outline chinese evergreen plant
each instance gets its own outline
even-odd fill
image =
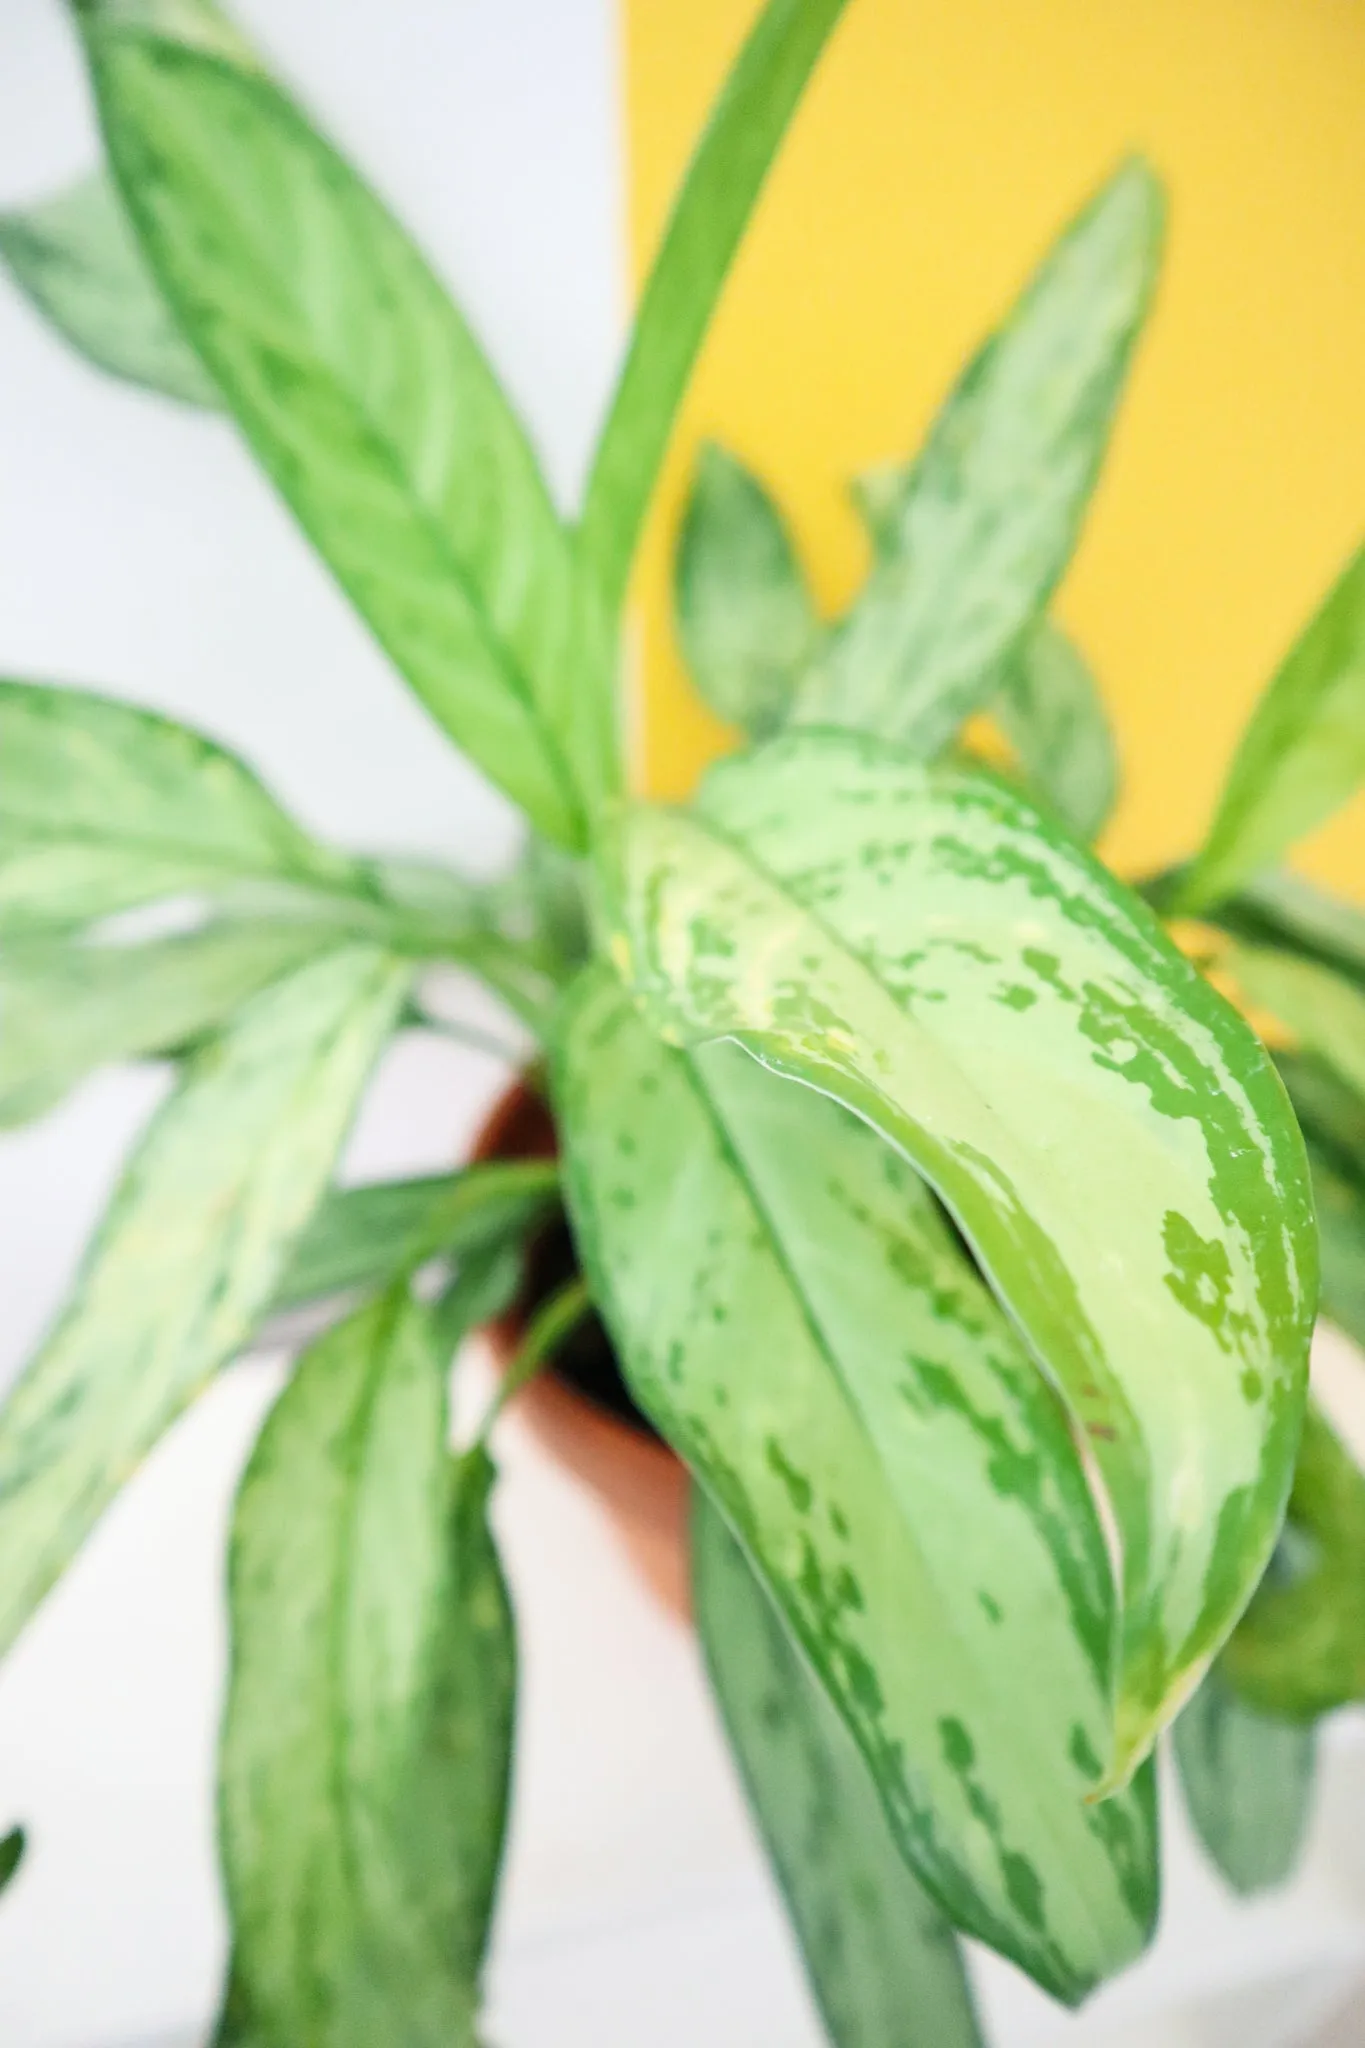
[[[1204,849],[1135,894],[1087,850],[1114,796],[1113,744],[1084,659],[1047,617],[1093,484],[1158,264],[1162,203],[1147,170],[1125,166],[1071,227],[954,390],[916,461],[858,483],[873,567],[844,617],[822,621],[764,488],[719,449],[703,459],[678,552],[679,629],[700,688],[748,737],[685,808],[633,802],[622,770],[620,618],[630,564],[682,391],[746,219],[841,0],[769,0],[690,164],[641,306],[580,509],[564,518],[471,331],[397,224],[205,0],[80,0],[76,7],[110,170],[0,228],[13,277],[104,368],[228,414],[434,722],[526,812],[532,851],[500,884],[318,845],[239,760],[168,720],[72,689],[0,684],[0,1116],[33,1118],[102,1061],[162,1058],[177,1080],[137,1146],[68,1303],[0,1412],[0,1634],[11,1641],[158,1436],[280,1307],[332,1305],[263,1429],[237,1498],[229,1563],[232,1662],[221,1744],[220,1841],[234,1952],[218,2038],[241,2048],[473,2043],[507,1806],[515,1683],[512,1619],[489,1526],[489,1428],[449,1451],[447,1369],[461,1336],[509,1301],[526,1239],[563,1195],[584,1269],[535,1319],[502,1396],[545,1361],[590,1300],[605,1316],[634,1397],[693,1472],[696,1612],[718,1698],[829,2029],[840,2048],[964,2048],[980,2039],[955,1930],[987,1942],[1070,2003],[1142,1951],[1158,1911],[1152,1747],[1170,1722],[1196,1823],[1235,1884],[1268,1882],[1290,1862],[1310,1781],[1314,1719],[1365,1691],[1365,1484],[1305,1391],[1321,1232],[1327,1312],[1365,1335],[1365,917],[1282,873],[1276,864],[1365,774],[1365,557],[1348,570],[1256,712]],[[424,1020],[422,970],[454,961],[480,976],[538,1038],[563,1164],[490,1164],[419,1181],[337,1189],[335,1158],[383,1044]],[[1286,1029],[1275,1061],[1200,968],[1211,964]],[[117,914],[190,898],[200,922],[171,937],[131,937]],[[1006,770],[973,759],[962,728],[986,710],[1013,752]],[[1157,912],[1198,936],[1192,961]]]

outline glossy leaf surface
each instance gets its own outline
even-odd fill
[[[511,1617],[486,1518],[493,1467],[480,1451],[452,1464],[447,1448],[446,1362],[423,1308],[400,1292],[362,1309],[308,1351],[263,1431],[238,1495],[230,1559],[232,1666],[222,1748],[220,1811],[238,2002],[265,2040],[347,2048],[400,2039],[407,2048],[455,2048],[470,2043],[505,1824],[515,1682]]]
[[[0,1127],[24,1121],[48,1108],[96,1066],[181,1049],[229,1016],[251,995],[337,941],[326,929],[299,923],[221,924],[196,933],[142,944],[12,944],[0,952]]]
[[[550,837],[578,845],[585,831],[583,804],[613,784],[617,771],[604,632],[586,603],[570,540],[552,506],[530,447],[471,332],[420,254],[361,180],[268,79],[163,35],[125,26],[107,0],[81,12],[110,163],[145,253],[169,303],[261,461],[362,615],[434,716]]]
[[[864,1763],[809,1672],[736,1541],[699,1489],[692,1508],[692,1581],[698,1624],[710,1674],[757,1824],[787,1904],[813,1991],[834,2048],[983,2048],[961,1954],[951,1927],[912,1877],[893,1840]]]
[[[1176,950],[1134,897],[997,779],[956,767],[920,768],[903,749],[847,733],[797,733],[713,770],[694,815],[641,808],[625,817],[616,850],[615,955],[658,1029],[681,1044],[733,1037],[767,1065],[847,1102],[912,1159],[948,1204],[996,1289],[1066,1398],[1100,1469],[1123,1542],[1124,1649],[1114,1766],[1121,1777],[1192,1688],[1259,1581],[1281,1518],[1297,1441],[1318,1280],[1303,1144],[1266,1053],[1245,1024]]]
[[[1082,841],[1094,841],[1109,815],[1117,798],[1119,774],[1115,737],[1092,673],[1076,647],[1050,621],[1042,620],[1028,633],[1008,662],[988,707],[1016,754],[1029,786]]]
[[[193,406],[216,408],[219,402],[207,372],[176,328],[127,223],[123,208],[106,174],[98,171],[36,206],[0,215],[0,262],[33,305],[80,355],[114,376]]]
[[[227,1032],[188,1063],[180,1086],[156,1116],[128,1165],[66,1308],[0,1411],[0,1645],[7,1645],[74,1554],[108,1503],[169,1425],[250,1334],[277,1284],[287,1255],[325,1186],[363,1085],[401,1006],[410,972],[372,949],[355,947],[311,963],[250,1001]]]
[[[818,628],[812,601],[789,535],[777,507],[759,481],[725,450],[712,442],[703,446],[680,535],[674,573],[674,608],[682,650],[697,690],[718,715],[755,737],[765,736],[783,722],[797,678],[810,652]]]
[[[226,750],[169,719],[84,692],[3,681],[0,695],[0,936],[60,930],[165,896],[219,892],[246,877],[335,884],[349,866],[317,848],[283,812],[244,763]]]
[[[613,612],[621,601],[647,507],[690,374],[734,255],[807,80],[843,10],[845,0],[769,0],[729,74],[687,170],[642,296],[624,365],[595,456],[580,527],[584,553]]]
[[[796,715],[804,724],[832,724],[903,739],[925,756],[935,754],[991,692],[1001,664],[1045,607],[1071,553],[1104,451],[1134,342],[1149,304],[1160,254],[1163,208],[1159,188],[1148,169],[1136,161],[1123,167],[1066,232],[1035,275],[1007,322],[973,360],[944,406],[923,452],[908,471],[893,518],[884,495],[874,505],[880,548],[865,590],[839,630],[830,637],[798,696]]]
[[[1269,1716],[1240,1699],[1215,1666],[1174,1726],[1174,1748],[1187,1810],[1210,1858],[1237,1894],[1251,1895],[1285,1881],[1296,1867],[1310,1813],[1316,1762],[1315,1729]]]
[[[559,1177],[553,1161],[479,1164],[457,1173],[335,1189],[326,1196],[298,1242],[270,1306],[277,1312],[354,1289],[385,1286],[437,1252],[456,1257],[487,1251],[524,1233],[553,1203]]]
[[[1274,865],[1288,848],[1335,812],[1365,778],[1365,553],[1363,549],[1350,563],[1323,606],[1285,660],[1260,701],[1238,747],[1205,846],[1185,879],[1182,908],[1197,911],[1227,898],[1242,884]]]
[[[950,1233],[923,1183],[896,1153],[834,1101],[774,1078],[732,1045],[677,1052],[661,1045],[605,970],[587,976],[571,1005],[554,1088],[577,1245],[637,1400],[715,1496],[861,1752],[901,1853],[952,1918],[1018,1961],[1059,1997],[1074,1999],[1142,1948],[1156,1907],[1150,1781],[1105,1803],[1092,1803],[1111,1733],[1110,1656],[1114,1604],[1103,1537],[1063,1412]]]

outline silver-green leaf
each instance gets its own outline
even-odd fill
[[[1080,840],[1095,840],[1112,811],[1118,792],[1119,770],[1115,736],[1093,675],[1077,648],[1058,628],[1044,618],[1027,634],[1008,661],[988,707],[1015,753],[1029,787],[1038,794]]]
[[[422,257],[384,207],[281,90],[260,73],[125,20],[111,0],[87,0],[80,15],[111,167],[144,253],[166,299],[262,463],[346,591],[431,713],[552,839],[582,845],[586,807],[615,785],[618,770],[608,633],[524,433],[466,323]]]
[[[227,750],[167,718],[85,692],[0,680],[0,937],[58,931],[166,896],[221,892],[247,878],[329,886],[349,880],[350,864],[320,849],[289,819],[247,766]]]
[[[766,736],[783,722],[797,680],[818,631],[813,602],[789,534],[777,506],[755,476],[717,443],[703,445],[681,529],[674,569],[674,608],[682,651],[699,692],[717,714],[755,738]]]
[[[306,1353],[265,1427],[244,1477],[234,1517],[229,1574],[233,1653],[221,1759],[221,1841],[234,1936],[233,1985],[251,2037],[318,2048],[371,2048],[380,2040],[417,2048],[470,2048],[506,1818],[515,1679],[512,1620],[486,1517],[493,1470],[482,1449],[453,1462],[447,1450],[447,1357],[425,1309],[402,1290],[385,1296],[327,1334]]]
[[[7,1646],[77,1550],[107,1505],[166,1429],[252,1332],[322,1191],[376,1055],[395,1024],[411,971],[369,947],[351,947],[310,963],[250,1000],[227,1031],[188,1062],[180,1086],[156,1116],[127,1168],[67,1306],[0,1410],[0,1647]]]
[[[221,923],[197,932],[142,944],[30,942],[0,948],[0,1128],[21,1122],[47,1109],[97,1065],[180,1051],[231,1016],[250,996],[338,941],[326,927],[300,922]]]
[[[1310,1813],[1316,1760],[1315,1729],[1264,1714],[1239,1697],[1216,1665],[1175,1724],[1173,1744],[1187,1810],[1210,1857],[1236,1893],[1249,1896],[1285,1881],[1296,1867]]]
[[[1015,1959],[1058,1996],[1072,2001],[1144,1946],[1155,1910],[1156,1872],[1149,1775],[1111,1800],[1095,1800],[1111,1735],[1112,1586],[1102,1530],[1064,1414],[906,1161],[834,1101],[771,1076],[732,1045],[677,1052],[659,1043],[606,970],[593,971],[570,1002],[554,1076],[575,1238],[636,1399],[715,1496],[861,1753],[900,1853],[954,1921]]]
[[[1240,742],[1204,846],[1184,878],[1179,904],[1186,911],[1202,910],[1231,896],[1241,885],[1276,864],[1287,848],[1330,817],[1365,780],[1365,552],[1362,548],[1349,565],[1266,689]]]
[[[804,724],[832,724],[904,739],[925,757],[938,751],[994,688],[1000,667],[1044,608],[1071,554],[1104,452],[1137,334],[1149,307],[1160,255],[1164,211],[1159,186],[1146,166],[1132,161],[1114,176],[1052,249],[1002,329],[981,350],[950,395],[922,453],[906,472],[895,506],[887,489],[864,498],[880,544],[869,580],[843,625],[828,638],[798,694],[795,715]]]
[[[1227,948],[1222,961],[1231,970],[1246,997],[1259,1008],[1273,1013],[1294,1035],[1300,1045],[1324,1059],[1359,1096],[1365,1096],[1365,991],[1324,964],[1285,951],[1235,944]]]
[[[903,749],[859,735],[796,732],[713,770],[693,815],[639,807],[620,824],[608,917],[619,967],[661,1031],[683,1045],[732,1036],[767,1065],[845,1101],[907,1155],[943,1197],[1089,1442],[1122,1538],[1124,1639],[1112,1771],[1121,1778],[1191,1691],[1259,1582],[1284,1510],[1303,1405],[1318,1270],[1303,1142],[1264,1048],[1126,889],[997,778],[951,765],[923,768]]]
[[[809,1979],[834,2048],[983,2048],[961,1953],[950,1925],[911,1875],[891,1836],[864,1763],[809,1672],[735,1539],[699,1488],[692,1509],[692,1586],[707,1663],[750,1802],[788,1906]]]
[[[217,408],[219,403],[210,377],[175,325],[131,231],[120,199],[102,170],[33,206],[0,214],[0,264],[33,305],[83,358],[115,377],[199,408]]]

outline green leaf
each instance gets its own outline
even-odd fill
[[[799,673],[808,656],[818,627],[812,600],[781,513],[758,480],[725,450],[710,442],[700,452],[692,492],[684,516],[674,570],[674,606],[683,653],[699,692],[716,713],[755,737],[763,737],[783,723]]]
[[[352,947],[311,963],[248,1002],[226,1033],[188,1062],[180,1086],[155,1117],[124,1175],[65,1311],[0,1410],[0,1647],[7,1646],[84,1540],[111,1499],[165,1430],[250,1334],[277,1285],[289,1251],[319,1199],[377,1052],[394,1026],[411,971],[370,948]]]
[[[1275,1059],[1306,1141],[1318,1228],[1321,1270],[1320,1311],[1360,1345],[1365,1346],[1365,1101],[1324,1061],[1311,1053],[1278,1053]]]
[[[1245,1698],[1264,1712],[1289,1720],[1312,1721],[1339,1706],[1365,1698],[1365,1478],[1323,1414],[1309,1404],[1289,1508],[1290,1531],[1307,1540],[1296,1547],[1307,1554],[1291,1576],[1270,1575],[1228,1645],[1224,1660],[1228,1679]]]
[[[1279,870],[1257,878],[1211,912],[1212,922],[1252,943],[1283,946],[1334,967],[1358,984],[1365,981],[1365,910],[1314,886],[1298,875]]]
[[[1365,1095],[1365,993],[1327,967],[1290,953],[1236,944],[1228,947],[1222,961],[1235,976],[1245,996],[1258,1007],[1271,1012],[1292,1031],[1301,1046],[1323,1058],[1356,1093]]]
[[[709,1669],[750,1802],[787,1903],[811,1985],[834,2048],[983,2048],[961,1952],[949,1925],[910,1874],[892,1839],[861,1757],[810,1675],[735,1539],[699,1489],[692,1507],[692,1580],[699,1628]]]
[[[1104,1538],[1065,1417],[914,1172],[868,1128],[824,1096],[777,1080],[731,1045],[675,1053],[658,1042],[605,970],[592,970],[568,1003],[554,1096],[577,1244],[637,1401],[714,1495],[862,1753],[901,1854],[955,1922],[1011,1956],[1058,1996],[1072,2000],[1143,1947],[1156,1906],[1155,1841],[1148,1772],[1131,1792],[1094,1802],[1111,1728],[1110,1661],[1114,1602]]]
[[[1212,1861],[1237,1893],[1249,1896],[1287,1880],[1297,1864],[1311,1808],[1316,1756],[1315,1729],[1265,1715],[1239,1698],[1215,1666],[1174,1726],[1174,1749],[1186,1805],[1194,1826]]]
[[[471,331],[414,245],[353,171],[268,78],[121,20],[106,0],[86,0],[80,15],[111,166],[147,259],[179,325],[197,350],[259,459],[356,606],[433,716],[553,839],[580,846],[590,806],[619,780],[607,633],[526,439]]]
[[[1090,1443],[1123,1541],[1124,1648],[1112,1769],[1120,1779],[1188,1695],[1260,1580],[1284,1509],[1301,1415],[1317,1283],[1316,1245],[1303,1144],[1264,1048],[1127,890],[1003,783],[957,766],[920,767],[905,750],[864,736],[798,732],[712,771],[695,816],[642,807],[624,816],[615,847],[614,955],[658,1028],[681,1044],[732,1036],[766,1065],[845,1101],[905,1153],[939,1192]]]
[[[682,399],[736,249],[811,73],[844,8],[845,0],[768,0],[725,82],[685,174],[641,298],[625,362],[598,445],[585,499],[580,533],[585,557],[597,573],[608,607],[614,614],[621,602],[646,512]]]
[[[0,950],[0,1128],[23,1121],[55,1103],[90,1070],[103,1064],[177,1051],[223,1022],[253,994],[338,941],[326,928],[301,923],[223,924],[186,935],[142,944],[29,942]]]
[[[939,752],[968,714],[985,703],[1003,663],[1047,603],[1071,554],[1102,458],[1134,343],[1148,308],[1160,256],[1163,208],[1159,186],[1145,165],[1131,161],[1116,174],[1061,238],[1035,275],[1006,324],[978,353],[947,401],[921,454],[907,473],[893,523],[885,497],[871,500],[881,547],[864,591],[842,626],[831,635],[798,694],[795,716],[805,724],[831,724],[903,739],[925,756]]]
[[[319,848],[289,819],[241,760],[205,738],[158,715],[76,690],[0,680],[0,937],[57,931],[166,896],[218,892],[250,877],[332,887],[349,879],[349,865]]]
[[[26,1843],[25,1831],[20,1827],[16,1827],[0,1840],[0,1893],[4,1892],[15,1877],[24,1855]]]
[[[456,1173],[331,1190],[297,1242],[270,1306],[277,1313],[329,1296],[387,1285],[438,1253],[461,1259],[522,1237],[552,1204],[558,1188],[558,1170],[553,1161],[478,1164]]]
[[[473,2022],[505,1828],[515,1683],[512,1620],[486,1517],[493,1468],[481,1450],[452,1463],[447,1452],[446,1355],[422,1306],[400,1293],[366,1307],[308,1351],[264,1429],[238,1495],[230,1557],[232,1667],[221,1754],[221,1837],[240,1999],[265,2039],[327,2048],[371,2048],[376,2041],[402,2041],[406,2048],[454,2048],[474,2042]]]
[[[1042,619],[1016,649],[988,706],[1015,752],[1028,783],[1079,839],[1093,842],[1105,823],[1117,798],[1119,771],[1115,737],[1091,671],[1074,645],[1050,622]]]
[[[123,208],[105,173],[97,171],[40,204],[0,215],[0,261],[24,295],[78,353],[111,375],[194,406],[216,408],[220,404],[209,376],[175,326],[128,225]]]
[[[1324,822],[1356,790],[1365,774],[1365,551],[1359,551],[1266,689],[1240,742],[1203,849],[1185,876],[1179,907],[1194,912],[1225,900],[1247,881],[1275,864],[1289,846]]]

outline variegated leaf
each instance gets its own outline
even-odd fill
[[[105,172],[92,174],[37,205],[0,215],[0,262],[33,305],[82,357],[113,376],[198,407],[217,408],[219,401],[207,372],[175,326],[128,225],[123,207]]]
[[[371,628],[433,715],[551,838],[581,846],[587,806],[616,784],[618,773],[612,662],[605,620],[550,500],[530,446],[469,328],[413,244],[372,193],[278,87],[260,73],[179,40],[173,22],[130,26],[117,0],[85,0],[79,12],[111,167],[141,245],[172,311],[267,471]]]
[[[945,405],[923,452],[906,472],[897,503],[885,487],[868,505],[880,546],[868,583],[841,628],[828,639],[798,695],[795,715],[803,724],[830,724],[904,739],[925,756],[935,754],[993,689],[1001,666],[1047,603],[1072,551],[1102,458],[1134,342],[1149,305],[1159,259],[1163,214],[1160,191],[1149,169],[1135,161],[1119,170],[1052,249],[1006,323],[976,356]]]
[[[1111,1726],[1112,1590],[1102,1531],[1064,1415],[910,1166],[838,1104],[771,1076],[732,1045],[673,1052],[658,1041],[605,970],[592,971],[571,1002],[555,1067],[555,1094],[575,1236],[637,1401],[713,1492],[863,1755],[900,1851],[953,1920],[1013,1957],[1059,1997],[1073,2000],[1139,1950],[1151,1929],[1156,1885],[1150,1782],[1096,1803]]]
[[[230,1563],[232,1666],[223,1736],[220,1803],[223,1857],[235,1942],[227,2037],[349,2048],[399,2040],[408,2048],[470,2048],[506,1818],[514,1691],[513,1625],[486,1517],[493,1468],[481,1449],[452,1464],[447,1449],[447,1358],[426,1311],[402,1290],[373,1303],[328,1333],[304,1357],[266,1425],[244,1478],[235,1512]]]
[[[1240,742],[1204,847],[1184,877],[1179,899],[1182,911],[1197,912],[1222,902],[1245,883],[1275,865],[1290,846],[1328,818],[1365,780],[1365,551],[1359,551],[1268,686]]]
[[[813,602],[781,513],[757,478],[717,443],[702,447],[679,539],[674,571],[674,607],[681,647],[697,690],[718,715],[757,738],[781,725],[818,629]]]
[[[606,905],[619,965],[661,1032],[684,1045],[732,1036],[767,1065],[842,1099],[904,1151],[938,1190],[1088,1438],[1122,1537],[1124,1642],[1111,1773],[1120,1780],[1191,1691],[1260,1579],[1284,1511],[1301,1416],[1318,1279],[1304,1146],[1264,1048],[1127,891],[996,778],[951,766],[923,769],[905,751],[859,735],[796,734],[714,770],[694,815],[640,807],[623,819],[616,848],[615,901]]]
[[[1119,773],[1115,737],[1093,676],[1075,645],[1046,618],[1027,634],[1007,663],[988,707],[1015,752],[1027,783],[1080,839],[1094,841],[1116,802]]]
[[[1296,1868],[1310,1814],[1316,1762],[1315,1729],[1265,1714],[1240,1699],[1216,1665],[1175,1724],[1173,1744],[1187,1810],[1211,1859],[1237,1894],[1251,1895],[1284,1882]]]
[[[865,1766],[806,1666],[740,1548],[699,1488],[692,1509],[692,1582],[702,1643],[737,1762],[800,1944],[805,1968],[834,2048],[983,2048],[961,1951],[947,1921],[913,1878],[891,1835]]]
[[[0,1648],[9,1644],[119,1489],[164,1431],[251,1333],[323,1188],[376,1055],[395,1024],[411,970],[369,947],[351,947],[304,966],[248,1003],[228,1031],[189,1062],[179,1089],[157,1114],[125,1172],[68,1305],[0,1411]]]
[[[581,528],[583,550],[613,614],[620,606],[646,512],[687,383],[739,242],[804,88],[847,0],[768,0],[724,84],[676,197],[662,242],[646,283],[619,381],[597,448],[585,496]]]

